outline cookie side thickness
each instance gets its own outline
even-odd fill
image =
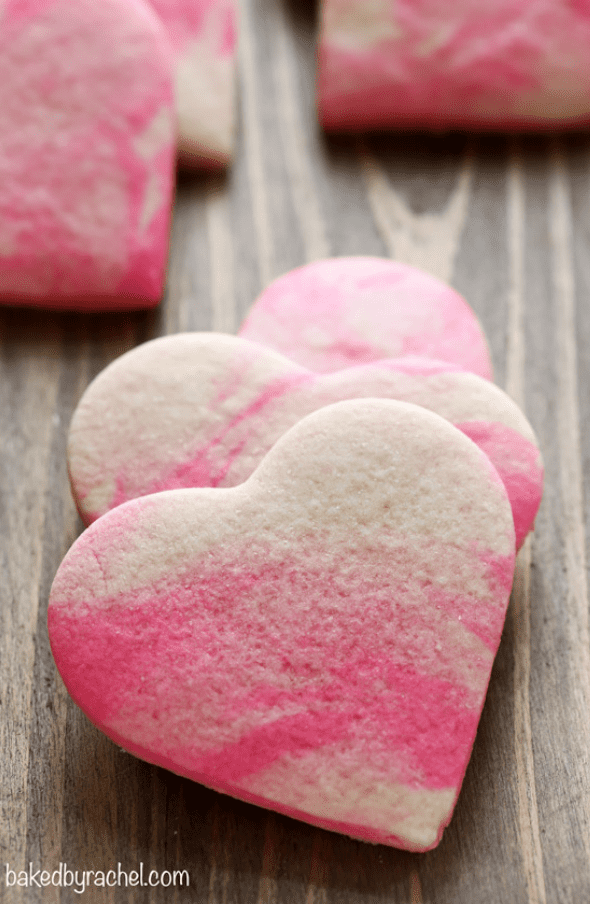
[[[150,8],[139,0],[105,0],[99,4],[86,0],[52,0],[22,4],[8,1],[3,7],[0,34],[0,53],[6,76],[0,85],[0,162],[4,175],[0,192],[0,296],[5,303],[77,310],[111,310],[153,306],[159,302],[164,281],[173,190],[176,132],[170,46],[160,22]]]
[[[492,365],[485,337],[474,313],[463,298],[449,286],[420,270],[392,260],[374,257],[342,257],[317,261],[291,271],[272,282],[257,298],[239,331],[240,336],[270,347],[313,371],[324,373],[384,358],[417,355],[456,364],[487,379],[492,379]]]
[[[52,588],[49,613],[51,647],[69,692],[98,726],[128,750],[227,793],[363,839],[422,851],[435,845],[451,814],[471,749],[508,600],[514,561],[514,532],[506,494],[487,458],[464,436],[439,417],[414,406],[380,399],[337,403],[302,420],[277,443],[247,483],[229,490],[177,490],[127,503],[102,518],[82,535],[65,559]],[[102,663],[108,649],[108,679]]]
[[[71,421],[68,455],[72,488],[83,519],[88,523],[112,507],[134,496],[185,486],[233,486],[246,480],[275,441],[301,418],[323,406],[350,398],[375,397],[392,398],[424,406],[456,424],[488,453],[508,489],[514,511],[518,546],[532,527],[542,493],[543,468],[534,433],[520,410],[500,389],[473,374],[453,371],[451,364],[413,359],[375,362],[330,374],[313,374],[272,351],[235,337],[195,333],[162,338],[137,348],[111,364],[86,391]]]
[[[234,0],[148,0],[166,27],[174,50],[176,66],[175,85],[179,135],[178,148],[180,163],[185,166],[218,169],[228,165],[233,157],[235,134],[235,63],[237,24],[237,10]]]

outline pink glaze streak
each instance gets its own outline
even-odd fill
[[[372,749],[378,776],[429,789],[450,788],[461,781],[475,732],[487,684],[489,657],[473,663],[477,691],[452,677],[452,650],[436,653],[441,625],[449,619],[482,637],[492,654],[498,646],[505,608],[468,595],[463,599],[444,595],[429,583],[420,588],[422,606],[406,609],[407,589],[384,576],[385,586],[372,585],[371,577],[360,573],[350,582],[353,588],[345,604],[332,582],[331,569],[317,569],[317,550],[303,566],[299,555],[249,566],[250,551],[246,549],[222,566],[216,555],[190,568],[178,579],[163,578],[153,586],[69,609],[68,599],[53,599],[49,614],[49,629],[56,663],[72,696],[101,729],[119,738],[127,749],[149,749],[149,759],[223,789],[237,786],[243,778],[260,771],[285,755],[304,756],[306,752],[344,742],[356,747],[358,737]],[[492,593],[499,599],[508,599],[512,562],[489,556]],[[216,734],[242,720],[245,727],[220,747],[215,741]],[[494,573],[502,576],[500,593]]]
[[[503,424],[479,421],[454,424],[487,454],[498,473],[506,490],[512,507],[515,529],[517,551],[521,547],[528,533],[532,530],[542,496],[544,471],[538,449],[521,435]]]

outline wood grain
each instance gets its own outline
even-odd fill
[[[466,904],[509,901],[513,904],[578,904],[590,900],[590,656],[587,566],[590,531],[590,139],[586,134],[558,138],[408,134],[326,137],[316,128],[314,106],[315,8],[308,0],[242,0],[239,67],[239,126],[236,162],[227,176],[179,175],[165,300],[156,312],[101,317],[4,309],[0,316],[0,898],[9,902],[96,902],[244,904]],[[74,407],[90,379],[121,352],[156,335],[186,330],[236,331],[255,296],[272,278],[293,267],[330,254],[383,254],[415,264],[452,283],[473,305],[488,336],[497,380],[525,410],[537,433],[546,464],[546,489],[534,536],[520,553],[510,608],[474,750],[454,817],[438,849],[422,856],[363,844],[227,798],[128,756],[96,731],[70,701],[53,666],[45,622],[48,593],[60,561],[81,528],[69,491],[65,461],[66,430]],[[70,889],[6,889],[5,865],[22,870],[29,862],[52,871],[63,861],[74,869],[188,869],[189,888],[90,888],[82,897]]]
[[[531,604],[530,575],[532,557],[530,536],[518,556],[515,573],[511,609],[514,643],[514,735],[519,836],[529,904],[546,904],[546,898],[536,790],[535,767],[532,737],[529,687],[531,678],[530,639]],[[521,407],[525,407],[525,349],[523,330],[525,316],[524,251],[526,238],[524,219],[526,199],[524,193],[522,169],[523,164],[519,145],[515,142],[510,150],[507,178],[507,218],[509,257],[509,278],[507,323],[506,390]]]

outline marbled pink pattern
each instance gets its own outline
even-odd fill
[[[393,127],[519,129],[585,126],[590,120],[590,0],[492,0],[486,3],[471,0],[322,0],[319,46],[318,101],[320,122],[328,129],[342,130]]]
[[[72,697],[100,729],[132,753],[224,792],[358,838],[421,851],[435,846],[450,818],[469,757],[505,615],[514,567],[514,533],[504,488],[484,454],[445,421],[417,406],[372,399],[330,405],[302,420],[279,440],[246,484],[226,490],[179,490],[134,500],[106,514],[79,538],[58,571],[49,600],[49,632],[56,663]]]
[[[138,0],[6,0],[1,10],[0,53],[3,73],[0,84],[0,298],[6,303],[83,310],[122,309],[152,306],[160,301],[164,282],[173,187],[176,138],[170,45],[154,12]]]
[[[233,154],[235,123],[235,60],[237,33],[237,10],[235,0],[148,0],[166,27],[175,53],[177,78],[176,83],[179,126],[179,151],[181,163],[214,168],[227,165]]]
[[[503,482],[512,505],[518,550],[521,546],[534,523],[541,499],[543,479],[543,474],[538,451],[535,446],[516,431],[498,423],[472,421],[465,423],[458,423],[454,425],[470,438],[490,457]]]
[[[518,548],[532,529],[543,491],[543,466],[532,429],[515,404],[498,388],[479,377],[442,362],[412,358],[373,362],[330,374],[315,374],[260,346],[232,336],[194,333],[161,338],[131,351],[107,368],[87,390],[72,420],[68,452],[71,486],[83,519],[89,523],[110,509],[134,497],[177,487],[232,487],[247,479],[276,440],[301,418],[324,405],[351,398],[377,397],[418,403],[452,421],[486,453],[504,482],[512,507]]]
[[[420,270],[392,260],[373,257],[343,257],[317,261],[291,271],[272,282],[256,300],[239,332],[240,336],[270,347],[312,370],[324,373],[383,358],[416,355],[451,362],[491,380],[492,366],[485,337],[474,313],[462,297],[449,286]]]

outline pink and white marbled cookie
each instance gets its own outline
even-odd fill
[[[379,0],[322,0],[319,48],[318,89],[319,118],[326,128],[343,130],[407,126],[431,128],[532,129],[587,125],[590,120],[590,3],[586,0],[570,3],[559,0],[487,0]]]
[[[151,306],[160,301],[165,272],[173,188],[176,137],[171,52],[167,36],[152,9],[138,0],[5,0],[0,5],[0,173],[0,297],[5,303],[83,310],[122,309]]]
[[[235,0],[148,0],[167,28],[176,55],[176,92],[179,134],[179,153],[182,164],[211,167],[226,166],[233,155],[235,123],[235,91],[236,9]]]
[[[450,819],[468,761],[501,633],[512,582],[515,540],[510,505],[496,471],[478,447],[444,419],[419,407],[385,399],[342,401],[302,419],[278,441],[246,482],[234,488],[174,490],[134,500],[109,512],[80,536],[60,567],[49,598],[49,633],[56,664],[72,697],[98,727],[129,752],[230,795],[360,839],[421,851],[435,846]]]
[[[532,528],[542,494],[543,468],[534,433],[518,407],[501,390],[488,381],[444,363],[415,359],[383,360],[329,374],[314,374],[271,350],[231,335],[210,333],[187,333],[154,340],[130,351],[109,365],[87,389],[72,419],[68,447],[69,473],[79,511],[87,523],[131,498],[167,489],[195,486],[234,486],[246,480],[275,442],[302,417],[324,406],[344,399],[374,397],[390,398],[422,405],[454,423],[486,452],[504,482],[513,510],[518,546]]]
[[[392,260],[373,257],[344,257],[321,260],[293,270],[275,280],[258,297],[239,332],[241,336],[271,347],[300,364],[319,372],[327,372],[383,358],[417,355],[451,362],[491,380],[492,367],[485,337],[474,313],[461,296],[447,285],[420,270]]]

